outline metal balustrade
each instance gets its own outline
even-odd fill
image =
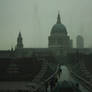
[[[57,78],[58,72],[58,68],[59,70],[58,66],[56,70],[51,76],[47,77],[49,78],[45,80],[41,83],[40,83],[38,87],[33,91],[31,92],[47,92],[47,89],[49,85],[51,86],[50,82],[54,79],[52,78]],[[52,90],[51,88],[50,90]]]
[[[92,90],[92,84],[88,81],[83,78],[75,73],[71,70],[72,77],[73,75],[76,79],[80,80],[80,84],[81,82],[85,87],[86,88],[91,92]]]

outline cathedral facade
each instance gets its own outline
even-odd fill
[[[55,50],[56,48],[56,53],[59,54],[63,54],[63,55],[68,53],[69,51],[72,47],[72,41],[68,35],[67,29],[66,28],[64,24],[62,24],[59,12],[58,14],[57,21],[55,25],[53,26],[51,30],[50,35],[48,38],[48,47]]]
[[[16,50],[15,48],[16,55],[23,56],[31,56],[33,52],[38,53],[43,53],[47,54],[51,52],[55,53],[55,55],[67,55],[67,54],[72,47],[72,41],[68,35],[66,27],[61,23],[61,20],[59,12],[58,14],[57,21],[55,25],[53,26],[51,30],[50,35],[48,38],[48,48],[37,48],[39,49],[35,48],[24,48],[23,45],[22,37],[20,31],[17,39],[17,41]]]

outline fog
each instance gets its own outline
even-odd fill
[[[69,34],[72,40],[73,38],[73,44],[75,48],[76,46],[76,36],[80,34],[84,37],[85,47],[92,47],[92,41],[91,43],[92,35],[91,37],[92,31],[91,32],[92,28],[92,0],[0,0],[0,49],[10,49],[12,45],[14,47],[15,47],[18,34],[21,31],[23,39],[24,47],[48,47],[48,37],[50,34],[51,29],[52,27],[56,22],[58,11],[59,11],[61,15],[61,19],[62,23],[66,26],[68,34],[68,36]]]

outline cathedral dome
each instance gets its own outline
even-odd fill
[[[65,26],[61,23],[60,14],[58,14],[57,21],[57,23],[52,27],[51,34],[67,34],[67,31]]]
[[[67,34],[67,32],[66,27],[62,24],[56,24],[52,27],[51,34],[58,34],[56,33],[61,34],[62,33],[63,34]]]

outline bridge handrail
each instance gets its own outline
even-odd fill
[[[56,70],[47,80],[46,78],[45,82],[47,82],[48,81],[56,75],[58,71],[58,66]]]
[[[42,86],[46,85],[44,84],[48,82],[57,74],[58,70],[58,65],[57,68],[55,72],[48,78],[42,82],[38,88],[34,90],[36,91],[33,92],[39,92],[36,90],[40,90],[38,89],[42,88]]]
[[[86,85],[90,86],[86,88],[90,91],[92,91],[92,87],[91,83],[84,79],[83,78],[72,71],[70,72],[77,78],[85,83],[86,83]],[[89,87],[90,87],[90,88],[89,89]]]

